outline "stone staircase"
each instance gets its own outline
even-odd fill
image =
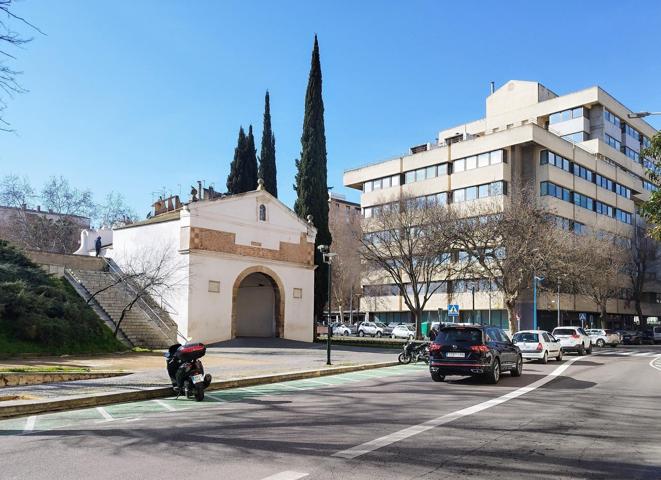
[[[162,310],[151,298],[138,300],[125,315],[120,326],[121,337],[133,347],[158,348],[165,348],[177,342],[177,325],[170,317],[168,313]],[[97,294],[90,303],[92,307],[113,331],[121,316],[122,309],[132,300],[131,287],[123,281]],[[65,277],[86,301],[96,292],[115,283],[119,277],[110,271],[75,270],[66,269]]]

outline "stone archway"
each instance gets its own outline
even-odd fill
[[[232,338],[240,336],[284,337],[284,289],[281,281],[277,274],[267,267],[255,266],[245,270],[238,275],[234,283],[232,294],[232,305],[231,334]]]

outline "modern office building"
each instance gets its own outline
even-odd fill
[[[646,159],[639,154],[657,131],[641,118],[629,118],[630,110],[598,86],[559,96],[538,82],[511,80],[486,98],[486,118],[440,131],[436,141],[410,148],[408,154],[346,171],[344,175],[345,186],[361,190],[361,205],[364,217],[370,217],[385,204],[401,196],[430,197],[442,202],[455,203],[468,202],[485,197],[506,197],[517,184],[534,185],[540,202],[554,212],[561,227],[579,232],[596,229],[631,238],[637,222],[636,208],[656,187],[645,176]],[[507,314],[498,292],[484,292],[466,288],[466,282],[458,281],[431,299],[426,308],[426,320],[445,319],[448,300],[461,304],[462,320],[471,320],[507,326]],[[400,296],[383,294],[391,290],[365,285],[362,308],[381,321],[405,321],[409,314]],[[559,298],[562,324],[577,323],[584,318],[589,322],[598,315],[596,306],[583,297],[562,293]],[[609,304],[610,326],[621,326],[634,322],[634,304],[623,295]],[[661,312],[661,287],[652,271],[645,287],[643,315],[658,316]],[[548,290],[538,296],[538,317],[540,326],[553,327],[556,322],[556,295]],[[520,305],[521,328],[529,327],[532,322],[532,294],[527,294]]]

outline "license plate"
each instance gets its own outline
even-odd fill
[[[200,375],[195,375],[191,377],[192,382],[195,384],[200,383],[204,381],[204,379],[203,375],[199,374]]]
[[[448,352],[447,354],[446,352],[446,357],[451,358],[463,358],[465,357],[465,353],[461,352]]]

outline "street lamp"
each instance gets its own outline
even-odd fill
[[[322,255],[324,264],[325,262],[328,266],[328,310],[327,333],[327,365],[331,365],[331,339],[332,335],[331,318],[331,302],[332,298],[331,291],[331,281],[332,283],[331,268],[333,257],[337,256],[337,253],[329,252],[329,247],[326,245],[319,245],[317,248]]]
[[[537,330],[537,283],[542,281],[545,278],[534,275],[533,278],[533,294],[534,298],[533,309],[533,330]]]
[[[641,118],[653,115],[661,115],[661,112],[649,112],[643,111],[645,112],[635,112],[627,114],[628,119],[629,118]]]

